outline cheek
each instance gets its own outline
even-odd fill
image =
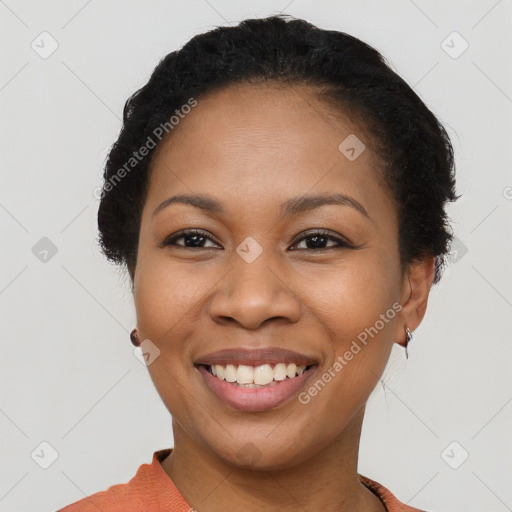
[[[300,274],[302,293],[307,306],[330,332],[337,350],[343,350],[346,343],[378,322],[377,329],[386,334],[392,330],[397,306],[392,307],[400,298],[400,268],[398,256],[394,257],[392,252],[365,250],[353,254],[345,260],[340,260],[339,264],[328,267],[309,267]],[[387,315],[382,325],[381,315]]]
[[[337,414],[342,422],[364,404],[380,378],[388,360],[394,340],[394,327],[400,308],[400,268],[398,259],[394,259],[391,251],[383,255],[369,250],[364,256],[361,252],[350,264],[342,265],[333,270],[328,271],[317,269],[314,274],[310,272],[303,282],[308,284],[304,292],[309,309],[326,331],[323,341],[318,347],[325,355],[324,367],[306,391],[302,403],[308,403],[318,416]],[[340,425],[332,425],[332,434]],[[327,349],[326,340],[330,343]]]
[[[171,330],[175,339],[182,339],[175,334],[191,326],[202,298],[211,286],[207,282],[208,274],[199,270],[191,271],[190,263],[181,265],[175,262],[171,264],[170,259],[166,257],[164,250],[161,255],[153,253],[150,258],[142,254],[137,266],[134,290],[134,299],[137,316],[138,327],[146,337],[162,340],[169,337],[165,335]]]
[[[342,430],[350,419],[365,403],[378,382],[386,365],[393,343],[394,326],[400,306],[398,288],[393,275],[397,268],[385,272],[380,264],[375,263],[345,272],[337,271],[336,278],[309,280],[311,287],[309,306],[317,320],[326,329],[323,344],[317,347],[325,353],[324,365],[299,398],[304,407],[304,413],[317,418],[331,418],[330,422],[322,424],[322,434],[318,437],[324,439],[333,437]],[[329,350],[325,344],[325,340],[329,340]]]
[[[169,411],[178,411],[187,410],[187,394],[178,390],[188,389],[190,374],[194,369],[191,363],[191,355],[188,340],[192,339],[200,314],[200,300],[207,288],[201,284],[197,274],[192,275],[176,265],[170,265],[168,258],[153,255],[151,259],[142,257],[138,262],[134,294],[138,330],[142,339],[150,339],[158,348],[159,354],[147,368],[154,385],[162,401]]]

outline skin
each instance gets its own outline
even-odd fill
[[[147,368],[156,388],[171,415],[175,447],[161,465],[189,504],[200,512],[234,510],[269,511],[316,510],[382,512],[385,506],[357,477],[358,450],[366,401],[380,378],[388,360],[393,343],[405,344],[405,325],[414,331],[424,316],[434,268],[432,257],[401,269],[398,248],[398,221],[393,197],[381,179],[378,160],[368,136],[350,117],[323,104],[307,86],[232,86],[199,98],[198,104],[159,146],[154,156],[147,198],[143,209],[133,289],[140,340],[151,339],[161,353]],[[294,350],[319,360],[312,382],[321,377],[349,348],[353,340],[397,303],[403,307],[306,406],[294,398],[271,410],[244,413],[228,407],[208,389],[192,360],[223,348],[275,346]],[[335,192],[353,197],[367,210],[368,218],[350,205],[325,205],[302,213],[283,216],[278,206],[291,197]],[[153,216],[156,207],[172,194],[208,194],[222,204],[226,213],[210,213],[188,204],[171,204]],[[160,244],[170,235],[189,228],[199,228],[213,238],[193,248],[190,236],[163,248]],[[355,161],[349,161],[337,147],[350,134],[355,134],[367,147]],[[259,258],[248,264],[235,250],[248,237],[254,238],[262,248]],[[301,234],[316,227],[358,248],[338,246],[336,241],[321,238],[321,250]],[[257,454],[251,458],[239,456],[250,448]]]

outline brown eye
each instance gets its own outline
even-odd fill
[[[183,230],[168,237],[159,245],[162,247],[174,246],[186,248],[212,248],[202,245],[210,241],[216,245],[212,237],[205,232],[195,229],[188,230]],[[181,240],[184,240],[184,243],[176,243]]]
[[[350,248],[353,246],[342,238],[332,235],[331,232],[323,230],[307,232],[293,245],[295,246],[306,241],[306,247],[302,247],[298,249],[292,249],[295,250],[303,250],[305,249],[318,250],[346,248]],[[326,246],[329,242],[334,242],[334,245]]]

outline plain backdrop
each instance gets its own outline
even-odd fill
[[[323,28],[345,31],[375,46],[445,124],[455,147],[459,200],[449,211],[457,239],[448,269],[432,291],[426,318],[414,335],[407,362],[402,347],[395,346],[383,379],[368,401],[360,451],[359,472],[384,484],[404,503],[435,512],[500,512],[512,509],[512,345],[511,341],[512,285],[510,266],[512,251],[512,117],[512,2],[508,0],[452,0],[276,1],[190,0],[186,1],[2,0],[0,4],[1,63],[0,72],[1,139],[0,244],[0,511],[51,511],[132,477],[141,463],[150,463],[153,451],[172,446],[171,419],[128,338],[135,318],[128,278],[101,255],[97,245],[95,188],[99,186],[106,153],[118,135],[124,100],[146,82],[159,60],[198,33],[223,25],[282,12],[307,20]]]

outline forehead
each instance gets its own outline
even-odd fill
[[[368,144],[372,142],[365,132],[365,128],[356,122],[352,113],[321,101],[321,88],[302,85],[283,85],[270,83],[265,85],[232,85],[199,97],[197,106],[187,115],[183,116],[168,138],[160,145],[159,150],[165,147],[174,147],[189,142],[190,134],[195,133],[199,140],[195,142],[216,144],[222,141],[222,145],[217,148],[218,152],[224,147],[229,148],[231,143],[246,143],[251,145],[247,149],[256,149],[259,142],[261,148],[269,151],[283,144],[288,148],[298,146],[307,148],[321,145],[336,150],[340,142],[349,134],[357,135]]]
[[[315,90],[308,86],[231,86],[199,98],[198,103],[160,144],[153,156],[149,199],[153,202],[175,192],[215,193],[230,200],[258,201],[263,208],[262,198],[269,202],[274,198],[280,202],[288,197],[311,192],[337,191],[358,196],[362,202],[378,204],[389,199],[389,193],[380,176],[378,157],[371,148],[371,142],[363,129],[348,114],[336,110],[317,98]]]

